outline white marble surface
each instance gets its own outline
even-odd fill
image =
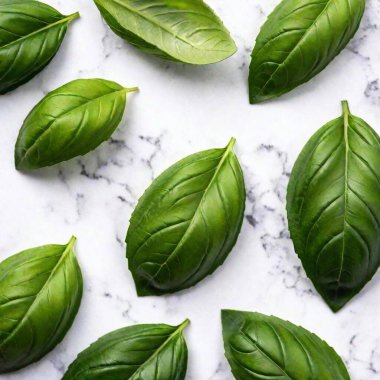
[[[380,1],[368,0],[366,13],[359,31],[348,47],[325,71],[312,81],[278,100],[255,106],[248,105],[247,88],[247,67],[252,46],[261,24],[279,0],[209,0],[210,4],[224,20],[239,48],[239,52],[227,61],[207,67],[193,67],[165,62],[140,53],[112,33],[101,19],[91,0],[45,0],[65,13],[81,12],[82,18],[73,23],[56,58],[46,69],[26,85],[0,98],[0,178],[1,230],[0,259],[27,248],[48,243],[65,243],[73,233],[78,237],[77,251],[84,275],[85,291],[80,311],[72,328],[62,343],[41,361],[13,374],[0,376],[1,380],[59,380],[68,365],[89,343],[111,330],[136,323],[157,322],[176,324],[188,317],[193,321],[187,332],[190,357],[187,380],[233,380],[223,353],[219,312],[221,308],[252,310],[276,315],[302,325],[328,341],[343,357],[354,380],[380,380],[380,272],[360,295],[335,316],[317,294],[305,274],[289,240],[285,211],[285,192],[291,168],[300,150],[312,133],[326,122],[340,114],[340,100],[347,98],[354,114],[362,116],[380,133],[380,90],[379,86],[380,52]],[[139,197],[155,176],[168,166],[188,154],[205,149],[224,146],[232,135],[237,138],[236,150],[244,169],[248,194],[245,220],[238,243],[222,268],[193,289],[165,297],[137,298],[125,258],[124,239],[131,213]],[[139,85],[141,92],[130,96],[125,119],[110,141],[85,157],[48,169],[26,174],[15,171],[13,161],[14,144],[23,119],[34,105],[47,92],[77,77],[104,77],[128,86]]]

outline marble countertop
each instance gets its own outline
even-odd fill
[[[233,380],[223,352],[219,309],[230,308],[273,314],[301,325],[322,337],[344,358],[353,380],[380,380],[380,272],[363,291],[336,316],[329,310],[306,277],[289,238],[285,209],[285,194],[290,171],[299,152],[310,136],[326,122],[340,115],[340,100],[348,99],[353,113],[363,118],[380,133],[380,89],[379,79],[380,57],[380,0],[368,0],[366,12],[358,34],[345,50],[315,79],[278,100],[254,106],[248,104],[247,75],[250,53],[259,28],[279,0],[208,0],[232,33],[240,51],[231,58],[216,65],[196,67],[170,63],[140,53],[111,32],[90,0],[45,0],[67,15],[79,9],[82,17],[73,23],[57,56],[47,68],[27,84],[0,98],[1,125],[0,132],[0,190],[1,218],[0,261],[23,249],[50,243],[66,243],[73,233],[78,237],[77,251],[84,277],[85,289],[81,308],[73,326],[62,343],[42,360],[20,371],[0,377],[5,380],[58,380],[77,354],[100,336],[115,329],[137,323],[159,322],[177,324],[189,317],[192,322],[186,333],[190,352],[187,380]],[[154,177],[183,156],[205,149],[225,146],[232,135],[237,138],[236,151],[244,170],[248,195],[245,220],[237,245],[221,268],[194,288],[171,296],[138,298],[126,263],[124,239],[130,216],[138,199]],[[48,92],[74,78],[101,77],[116,81],[128,87],[138,85],[142,91],[130,96],[124,121],[109,141],[87,156],[47,169],[25,174],[14,170],[13,156],[15,140],[23,120],[32,107]]]

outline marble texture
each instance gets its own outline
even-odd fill
[[[83,17],[73,23],[56,58],[45,70],[27,84],[0,98],[1,125],[0,132],[0,190],[1,218],[0,261],[23,249],[49,243],[65,243],[73,233],[78,237],[77,250],[84,277],[85,289],[81,308],[73,326],[62,343],[41,361],[13,374],[0,376],[0,380],[58,380],[75,356],[90,343],[109,331],[136,323],[160,322],[177,324],[187,317],[193,322],[186,332],[190,353],[187,380],[233,380],[223,353],[219,309],[228,308],[257,311],[278,316],[304,326],[329,342],[345,360],[353,380],[380,380],[380,272],[361,293],[336,316],[329,310],[306,277],[289,239],[285,209],[285,193],[291,168],[300,150],[312,134],[327,121],[340,115],[340,100],[348,99],[353,113],[362,117],[380,133],[380,43],[380,0],[368,0],[366,13],[356,37],[327,69],[310,82],[278,100],[254,106],[248,104],[247,75],[250,51],[260,26],[279,0],[208,0],[230,30],[239,48],[238,54],[223,62],[212,66],[194,67],[165,62],[139,52],[112,33],[102,20],[91,0],[45,0],[66,14],[79,10]],[[237,138],[236,151],[244,170],[248,195],[244,225],[237,245],[223,266],[196,287],[172,296],[138,298],[126,263],[124,239],[130,216],[138,199],[154,177],[177,160],[196,151],[226,145],[232,135]],[[116,81],[128,87],[138,85],[142,91],[130,95],[125,118],[112,139],[88,155],[54,167],[30,173],[21,173],[14,170],[13,151],[18,131],[25,116],[43,95],[70,80],[90,77],[102,77]]]

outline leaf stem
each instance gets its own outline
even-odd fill
[[[65,19],[70,22],[71,21],[80,17],[80,13],[78,12],[76,12],[72,14],[67,16],[66,17]]]
[[[236,142],[236,138],[232,137],[229,142],[226,148],[226,150],[232,150]]]
[[[350,113],[349,105],[347,100],[344,100],[340,103],[342,103],[342,108],[344,116],[345,115],[349,115]]]
[[[67,247],[69,248],[71,248],[75,245],[77,238],[74,236],[73,236],[69,239],[71,240],[67,243]]]
[[[130,92],[135,92],[139,91],[139,88],[137,87],[133,87],[131,88],[125,88],[125,91],[129,93]]]
[[[190,324],[190,320],[188,319],[186,319],[183,323],[178,326],[178,330],[182,331],[183,330]]]

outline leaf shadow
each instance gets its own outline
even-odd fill
[[[132,54],[137,61],[141,61],[142,65],[146,66],[151,70],[156,71],[168,77],[170,82],[175,76],[184,81],[196,84],[202,84],[209,85],[213,82],[220,82],[220,80],[226,81],[230,77],[230,73],[236,71],[236,66],[241,55],[239,50],[238,52],[222,61],[210,64],[201,65],[189,64],[167,60],[141,51],[134,47],[124,40],[120,39],[121,50],[125,53],[125,60],[129,59]],[[246,75],[246,65],[240,65],[242,70]]]

